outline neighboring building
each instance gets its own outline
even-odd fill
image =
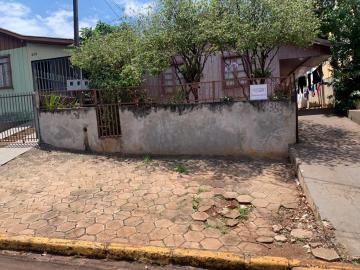
[[[199,85],[199,100],[205,100],[229,95],[230,96],[244,97],[243,92],[249,92],[249,80],[246,80],[246,76],[242,64],[241,57],[228,53],[223,55],[219,53],[209,58],[206,63],[201,81]],[[295,84],[294,80],[310,69],[319,65],[330,57],[330,43],[326,40],[320,39],[316,39],[312,46],[305,48],[300,48],[293,46],[282,46],[278,51],[274,58],[270,67],[271,71],[271,79],[267,80],[269,96],[277,90],[278,85],[286,83],[289,87],[293,87]],[[150,96],[156,99],[166,99],[173,95],[180,84],[181,76],[176,73],[175,66],[164,71],[158,77],[148,77],[145,81],[145,86],[149,88]]]
[[[76,71],[71,66],[69,59],[70,53],[66,48],[73,43],[73,39],[53,38],[46,37],[26,36],[22,35],[0,28],[0,96],[6,94],[17,94],[31,92],[35,90],[53,90],[66,89],[66,83],[67,79],[73,79],[76,75]]]

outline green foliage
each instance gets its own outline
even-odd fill
[[[53,110],[58,108],[60,106],[61,108],[61,104],[60,103],[59,105],[60,97],[60,96],[53,95],[49,95],[44,97],[44,105],[45,109],[49,110]]]
[[[249,212],[249,208],[247,207],[238,207],[238,209],[240,216],[237,218],[241,220],[247,219]]]
[[[71,60],[73,64],[83,69],[89,76],[91,88],[106,90],[110,93],[106,96],[114,102],[120,100],[126,102],[131,102],[134,97],[134,91],[128,87],[140,85],[142,80],[143,72],[139,57],[139,36],[130,24],[124,23],[118,26],[107,27],[97,25],[91,34],[87,33],[89,30],[86,31],[86,37],[79,48],[73,48]]]
[[[143,161],[146,163],[148,163],[152,161],[152,157],[148,154],[147,154],[143,157]]]
[[[187,83],[200,82],[205,64],[209,57],[217,51],[217,47],[213,46],[214,34],[212,30],[215,22],[212,17],[211,7],[211,2],[207,0],[160,0],[154,12],[142,19],[139,24],[143,38],[143,56],[142,58],[147,65],[149,71],[153,74],[157,74],[168,67],[174,66],[177,72],[180,83]],[[191,92],[197,101],[197,88],[184,88],[187,101]]]
[[[241,55],[246,73],[248,77],[267,77],[271,74],[270,67],[275,54],[281,46],[286,45],[306,46],[310,44],[317,35],[319,25],[319,21],[314,12],[314,4],[312,0],[214,0],[214,13],[213,17],[217,20],[216,26],[213,30],[216,34],[218,47],[223,51],[234,51]]]
[[[195,196],[193,196],[192,199],[192,207],[194,210],[198,210],[200,203],[200,198],[199,198]]]
[[[179,164],[175,167],[175,171],[179,173],[183,174],[188,172],[188,170],[184,165],[180,164]]]
[[[323,14],[323,27],[329,34],[332,45],[332,57],[331,64],[333,68],[334,74],[335,104],[335,108],[338,113],[346,114],[347,110],[355,108],[360,99],[359,95],[360,87],[360,1],[356,0],[344,0],[338,2],[334,8],[330,8]]]
[[[108,24],[104,22],[98,21],[95,27],[94,28],[90,27],[86,27],[81,29],[81,41],[84,42],[85,42],[90,39],[95,37],[99,37],[115,32],[117,29],[117,27],[113,25]]]
[[[41,103],[41,107],[45,109],[46,110],[54,110],[68,108],[74,108],[76,105],[76,99],[69,97],[64,97],[52,94],[48,95],[46,95],[42,96]]]
[[[234,102],[234,98],[232,97],[226,96],[224,97],[220,100],[224,103],[230,103]]]

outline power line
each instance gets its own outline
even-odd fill
[[[118,19],[120,17],[119,13],[118,15],[117,13],[112,6],[108,1],[109,0],[104,0],[104,1],[107,5],[112,11]]]

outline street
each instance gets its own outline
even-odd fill
[[[141,270],[145,269],[150,270],[197,270],[197,268],[189,267],[165,266],[167,267],[155,266],[151,266],[144,264],[120,261],[100,260],[80,258],[49,255],[45,255],[15,252],[5,251],[0,251],[0,270],[26,270],[30,269],[35,270],[116,270]]]

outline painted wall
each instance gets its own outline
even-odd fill
[[[30,66],[28,63],[28,52],[26,47],[20,47],[20,48],[5,50],[0,51],[0,56],[5,55],[10,55],[10,61],[11,65],[13,89],[0,89],[0,96],[8,94],[15,94],[27,92],[32,92],[33,87],[32,82],[32,75]]]
[[[38,44],[28,43],[26,46],[18,48],[6,50],[0,50],[0,55],[10,55],[13,88],[9,89],[0,89],[0,97],[6,95],[14,95],[30,93],[34,91],[33,84],[31,61],[69,56],[70,54],[65,48],[65,46]],[[12,115],[11,117],[19,118],[24,118],[23,113],[32,113],[32,104],[29,102],[28,97],[17,97],[10,106],[10,101],[4,99],[0,100],[0,116],[8,115]]]
[[[68,51],[66,46],[58,45],[48,45],[44,44],[28,43],[27,46],[28,56],[28,60],[31,65],[31,61],[41,60],[48,59],[70,56],[70,51]]]
[[[122,106],[120,110],[120,117],[122,133],[121,138],[104,140],[98,138],[95,108],[91,108],[53,112],[40,112],[40,126],[42,142],[61,148],[80,150],[90,149],[94,151],[111,152],[119,152],[128,154],[187,155],[206,155],[237,156],[286,157],[288,153],[288,145],[296,141],[295,131],[296,114],[294,102],[283,102],[257,101],[259,102],[237,102],[230,104],[216,103],[204,104],[171,105],[151,107],[142,107]]]
[[[98,136],[96,114],[95,108],[81,108],[74,110],[62,110],[54,112],[41,112],[39,115],[39,120],[41,140],[44,143],[60,148],[85,151],[88,150],[99,152],[121,152],[121,139],[114,139],[110,138],[106,139],[99,139]]]
[[[149,108],[129,107],[122,107],[120,115],[122,128],[123,153],[138,154],[147,153],[165,155],[214,155],[237,156],[245,155],[250,156],[287,156],[288,145],[296,142],[295,129],[296,115],[295,104],[290,102],[281,102],[260,101],[256,102],[237,102],[230,104],[213,103],[209,104],[193,104],[177,106],[168,105]]]

